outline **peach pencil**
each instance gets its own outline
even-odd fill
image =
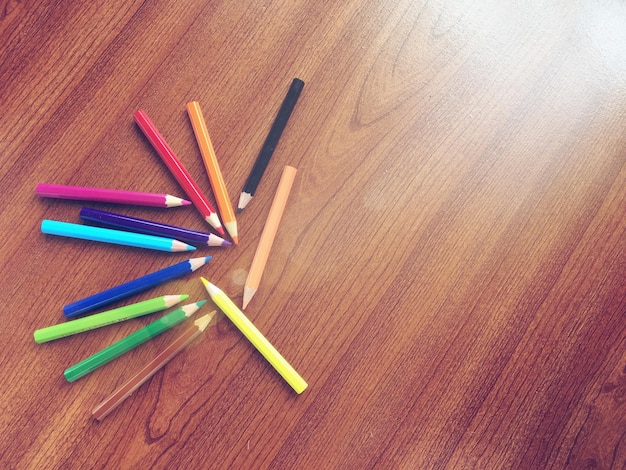
[[[269,256],[270,251],[293,183],[297,170],[293,167],[289,166],[285,166],[263,230],[244,286],[243,303],[243,309],[245,309],[256,292],[259,286],[260,280]]]

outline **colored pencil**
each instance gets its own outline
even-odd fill
[[[34,338],[37,343],[43,343],[116,323],[166,309],[188,298],[188,295],[167,295],[125,306],[74,320],[69,321],[48,327],[36,330],[34,333]]]
[[[195,247],[178,240],[131,232],[64,222],[45,219],[41,224],[41,231],[46,234],[60,236],[127,246],[171,252],[192,251],[196,249]]]
[[[217,214],[196,183],[169,146],[145,112],[144,110],[139,110],[134,113],[134,119],[137,124],[153,147],[195,206],[202,216],[221,236],[225,234]]]
[[[194,321],[192,325],[187,329],[165,348],[160,351],[158,355],[141,369],[125,383],[104,400],[96,406],[92,412],[93,417],[98,420],[102,420],[159,370],[167,364],[171,359],[188,345],[206,329],[215,315],[215,310],[209,314],[203,316]]]
[[[254,195],[261,178],[267,167],[271,157],[285,128],[302,90],[304,86],[304,82],[298,78],[294,78],[285,98],[275,119],[257,158],[240,196],[238,207],[238,212],[241,212],[247,205]]]
[[[150,193],[110,189],[90,187],[73,186],[41,183],[36,186],[36,194],[41,197],[55,198],[73,200],[101,202],[119,204],[159,207],[167,208],[188,205],[192,202],[167,194]]]
[[[200,278],[203,283],[212,300],[266,359],[294,390],[299,394],[303,392],[308,386],[304,380],[283,357],[262,334],[246,316],[223,291],[202,277]]]
[[[84,221],[101,225],[112,228],[137,232],[157,236],[173,238],[185,242],[208,246],[228,246],[232,243],[213,234],[157,222],[91,208],[82,208],[80,212],[80,218]]]
[[[226,187],[209,134],[198,102],[187,102],[187,110],[192,126],[210,182],[221,216],[223,224],[235,244],[238,244],[238,234],[236,218],[228,195]]]
[[[170,329],[188,318],[198,310],[206,301],[205,300],[198,302],[183,306],[140,329],[68,368],[64,371],[64,375],[67,381],[73,382],[127,352]]]
[[[257,290],[281,219],[297,170],[290,166],[285,166],[273,201],[253,259],[251,267],[244,285],[243,306],[242,308],[245,309]]]
[[[158,285],[195,271],[202,266],[212,258],[210,255],[209,257],[193,258],[170,266],[93,295],[69,304],[63,307],[64,315],[68,318],[74,318],[96,309],[131,296],[149,289]]]

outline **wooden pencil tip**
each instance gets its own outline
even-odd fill
[[[210,325],[216,314],[215,310],[201,317],[194,321],[194,323],[198,328],[201,331],[203,331]]]
[[[182,301],[187,299],[190,295],[184,294],[180,295],[167,295],[163,296],[164,303],[166,307],[170,307]]]
[[[191,202],[178,197],[167,194],[165,196],[165,206],[169,208],[174,207],[178,207],[191,204]]]
[[[221,223],[217,214],[217,213],[214,212],[209,215],[205,217],[205,221],[216,231],[221,235],[223,236],[225,233]]]
[[[194,258],[188,260],[190,264],[191,268],[192,271],[196,271],[199,268],[203,266],[209,261],[213,258],[210,256],[206,256],[208,257]]]
[[[245,288],[244,286],[244,292],[243,297],[242,310],[246,310],[245,309],[249,303],[256,292],[256,289],[251,288],[246,286]]]
[[[238,207],[237,212],[240,213],[248,204],[251,200],[253,196],[247,192],[243,191],[240,195],[240,197],[238,203]]]
[[[236,221],[230,221],[224,223],[224,226],[234,243],[236,246],[238,243],[238,230]]]
[[[173,239],[172,244],[172,251],[174,252],[195,251],[196,247],[193,246],[178,240]]]

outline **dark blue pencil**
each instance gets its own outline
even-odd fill
[[[80,218],[85,221],[102,225],[114,229],[131,231],[154,236],[170,238],[190,243],[199,244],[207,246],[227,246],[232,244],[213,234],[166,224],[159,222],[147,220],[110,212],[85,207],[80,210]]]
[[[74,302],[63,307],[64,315],[68,318],[74,318],[96,309],[138,293],[149,289],[155,286],[184,275],[193,272],[202,266],[212,258],[211,256],[199,258],[193,258],[176,264],[125,283],[104,291]]]

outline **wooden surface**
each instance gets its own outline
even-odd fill
[[[415,0],[224,2],[26,2],[0,1],[0,138],[2,334],[0,420],[0,454],[3,468],[329,468],[454,469],[625,468],[626,456],[626,8],[621,0],[532,2]],[[129,303],[164,294],[188,293],[193,301],[207,297],[198,276],[205,276],[240,303],[245,280],[283,165],[297,166],[298,174],[260,287],[246,314],[310,384],[302,395],[296,395],[224,316],[100,424],[92,420],[90,410],[154,356],[182,327],[158,338],[70,385],[62,370],[150,321],[146,317],[38,346],[32,339],[33,330],[63,321],[62,305],[189,257],[45,236],[38,229],[43,218],[77,222],[82,203],[36,198],[35,184],[44,182],[183,194],[131,119],[134,111],[144,108],[213,201],[185,108],[187,101],[199,100],[234,204],[293,77],[305,80],[306,86],[253,201],[238,218],[241,243],[235,248],[197,250],[215,258],[198,272],[118,304]],[[207,228],[193,207],[165,210],[92,204],[85,205],[199,229]]]

